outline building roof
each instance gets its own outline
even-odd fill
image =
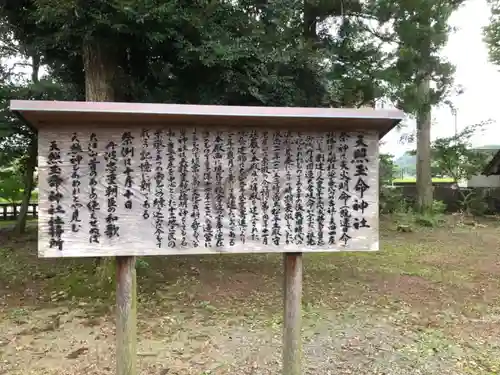
[[[54,126],[77,125],[82,127],[99,124],[107,126],[139,126],[159,124],[165,125],[202,126],[212,126],[243,127],[247,126],[260,127],[264,126],[269,127],[288,129],[339,130],[371,130],[378,131],[382,137],[399,123],[404,117],[404,112],[397,110],[379,110],[371,108],[348,109],[342,108],[263,107],[245,106],[196,105],[99,102],[52,101],[12,100],[9,108],[30,126],[36,129],[40,129],[47,125]]]
[[[493,157],[485,167],[482,173],[487,176],[492,175],[500,175],[500,150],[497,150]]]

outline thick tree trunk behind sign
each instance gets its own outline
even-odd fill
[[[86,101],[101,102],[113,102],[115,99],[115,88],[114,90],[116,68],[114,52],[112,48],[97,40],[84,42],[83,51],[83,64],[85,72],[85,93]],[[112,266],[111,262],[104,262],[99,257],[96,262],[96,266],[101,268],[102,274],[102,279],[109,277],[108,272]]]
[[[117,267],[117,290],[117,323],[116,332],[117,340],[116,353],[117,375],[136,375],[136,284],[135,257],[117,257],[116,261]],[[85,75],[86,101],[115,101],[116,72],[118,68],[116,62],[117,54],[114,49],[100,41],[96,40],[87,42],[83,48],[83,59]],[[100,262],[101,266],[105,271],[110,270],[112,262]],[[108,276],[106,271],[104,275]]]
[[[111,102],[115,100],[114,79],[114,73],[116,68],[114,61],[113,50],[102,43],[98,41],[87,41],[83,47],[83,64],[85,72],[85,93],[86,101],[90,101],[97,102],[101,101],[106,102]],[[109,278],[108,271],[111,270],[112,262],[104,261],[100,258],[96,258],[96,267],[100,268],[102,280]]]
[[[430,88],[430,79],[427,74],[419,85],[419,100],[421,100],[417,114],[417,152],[416,171],[417,179],[416,183],[417,191],[417,207],[420,212],[427,212],[432,208],[433,198],[433,192],[431,170],[431,141],[430,137],[431,125],[431,108],[429,100]]]
[[[114,85],[116,68],[114,52],[111,47],[97,41],[88,41],[83,48],[83,63],[85,71],[85,93],[87,101],[115,101],[115,94]]]

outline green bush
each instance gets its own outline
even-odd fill
[[[475,190],[471,192],[471,195],[467,202],[466,211],[471,214],[475,216],[484,216],[489,210],[489,206],[486,200],[486,194],[487,196],[486,190],[479,189],[475,189]]]
[[[441,215],[445,213],[447,206],[443,201],[438,200],[434,200],[432,206],[432,214],[435,215]]]
[[[405,212],[409,209],[409,204],[403,195],[401,189],[396,187],[381,186],[380,190],[379,201],[379,212],[383,214],[390,214],[398,212]]]
[[[18,199],[17,199],[14,201],[9,200],[4,198],[0,195],[0,203],[21,203],[23,195],[24,190],[22,189],[20,189]],[[33,191],[31,195],[30,202],[33,203],[38,203],[39,195],[38,191]]]
[[[437,227],[442,225],[445,221],[444,213],[446,209],[446,205],[444,202],[435,200],[433,203],[431,211],[427,213],[423,214],[416,212],[409,204],[404,210],[396,211],[395,214],[395,220],[398,226],[412,227],[416,226],[425,227]]]
[[[12,203],[19,201],[22,197],[22,191],[23,183],[22,179],[20,175],[11,170],[5,170],[0,172],[0,198],[5,201]]]

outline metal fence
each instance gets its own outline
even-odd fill
[[[21,205],[12,203],[0,203],[0,221],[16,220],[21,210]],[[38,204],[34,203],[35,204],[29,204],[28,209],[27,218],[38,218]]]

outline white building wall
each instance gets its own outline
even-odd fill
[[[467,183],[467,187],[500,187],[500,175],[492,175],[488,176],[484,175],[476,175],[471,178]]]

